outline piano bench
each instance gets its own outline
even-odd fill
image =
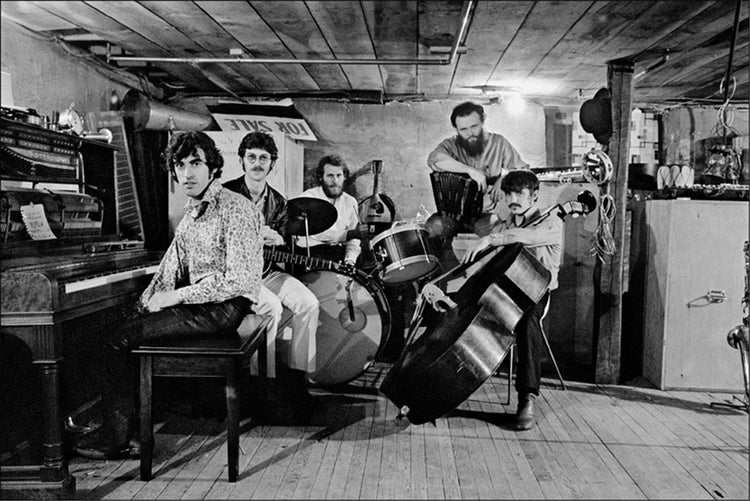
[[[152,394],[154,377],[224,377],[227,412],[227,449],[229,482],[236,482],[238,478],[239,448],[239,412],[238,383],[242,370],[248,366],[251,356],[258,350],[259,362],[259,373],[265,375],[266,354],[265,341],[271,317],[260,315],[249,315],[245,321],[252,328],[243,330],[243,335],[209,337],[187,340],[148,341],[132,350],[133,354],[138,356],[140,363],[140,438],[141,442],[140,479],[146,481],[152,479],[152,464],[154,443],[152,417]]]

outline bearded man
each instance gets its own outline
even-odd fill
[[[297,237],[296,245],[303,248],[310,248],[311,255],[343,263],[351,267],[355,266],[361,251],[361,240],[359,236],[366,233],[367,229],[359,220],[357,199],[343,191],[344,183],[349,176],[349,169],[342,157],[334,154],[325,156],[319,160],[316,175],[319,185],[309,189],[302,193],[301,197],[309,197],[321,199],[333,204],[337,211],[337,218],[332,227],[307,239],[306,237]]]
[[[483,212],[487,213],[502,202],[504,197],[500,185],[500,179],[510,170],[530,168],[521,158],[518,152],[504,136],[484,130],[484,124],[486,116],[482,106],[473,102],[464,102],[454,107],[450,118],[452,126],[456,129],[457,134],[442,141],[428,156],[427,164],[434,171],[467,174],[477,183],[480,190],[485,193],[484,208]],[[481,236],[489,233],[496,219],[486,215],[477,219],[473,230]],[[456,227],[443,221],[441,228],[453,228],[455,233]],[[454,235],[442,235],[449,238]]]

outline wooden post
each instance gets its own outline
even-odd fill
[[[597,262],[600,272],[595,274],[595,280],[598,279],[599,293],[596,299],[598,303],[598,324],[595,337],[595,368],[594,379],[596,383],[615,384],[620,382],[622,327],[623,265],[630,250],[623,248],[625,240],[625,213],[626,209],[632,98],[632,89],[634,62],[630,60],[616,60],[608,62],[608,86],[610,91],[612,104],[612,125],[613,133],[609,141],[608,154],[612,161],[614,169],[608,192],[613,197],[615,211],[611,229],[616,251],[605,263]]]

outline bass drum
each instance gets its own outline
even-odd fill
[[[316,333],[316,371],[309,375],[310,382],[316,385],[325,386],[346,383],[361,375],[374,361],[380,354],[390,335],[391,317],[390,310],[382,287],[358,270],[353,276],[325,270],[309,271],[297,278],[318,297],[320,305],[319,323]]]

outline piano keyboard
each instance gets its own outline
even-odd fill
[[[151,274],[155,273],[159,266],[159,264],[143,267],[95,277],[64,284],[64,292],[68,294],[129,279],[138,276]]]

